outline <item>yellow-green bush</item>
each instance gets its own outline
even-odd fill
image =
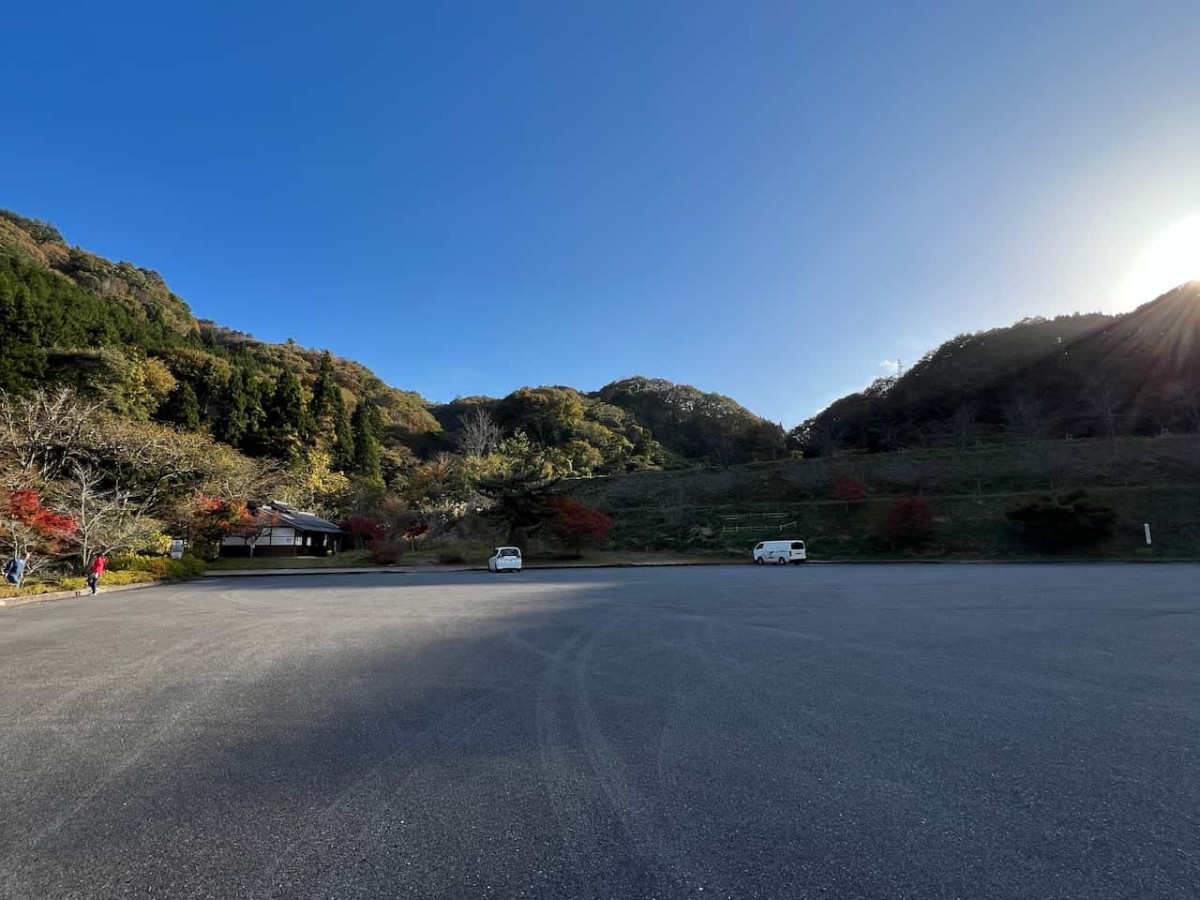
[[[116,556],[110,559],[108,569],[101,579],[101,587],[134,584],[163,580],[182,580],[199,576],[206,568],[202,560],[190,557],[175,561],[168,557],[131,556]],[[0,599],[22,596],[30,596],[67,591],[82,591],[87,589],[86,577],[66,577],[50,581],[28,580],[20,589],[8,584],[0,585]]]
[[[198,576],[204,572],[206,566],[202,560],[189,556],[176,560],[161,556],[123,555],[113,557],[109,562],[109,570],[103,578],[108,583],[126,583],[111,581],[111,577],[121,573],[137,571],[148,573],[155,579],[172,580],[179,580]]]
[[[71,578],[53,582],[45,582],[27,581],[21,588],[8,584],[0,585],[0,599],[11,598],[21,596],[33,596],[62,591],[79,589],[73,585],[76,581],[82,586],[85,580],[81,578]]]

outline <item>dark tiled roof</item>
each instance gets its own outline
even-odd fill
[[[335,524],[309,513],[301,512],[286,504],[278,503],[268,505],[278,513],[281,522],[294,528],[299,531],[312,532],[319,532],[339,534],[343,531]]]

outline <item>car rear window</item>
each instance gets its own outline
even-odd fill
[[[520,557],[520,551],[514,548],[504,548],[499,551],[499,556],[504,557]]]
[[[804,543],[801,541],[796,541],[791,543],[791,549],[796,550],[804,550]]]

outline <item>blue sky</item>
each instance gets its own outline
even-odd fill
[[[727,394],[789,427],[884,372],[883,360],[912,360],[950,336],[1031,316],[1130,307],[1117,290],[1147,241],[1200,209],[1200,81],[1193,72],[1200,13],[1197,3],[923,3],[625,2],[590,3],[60,4],[6,12],[0,38],[5,137],[0,143],[0,205],[54,222],[73,244],[158,270],[198,314],[271,341],[289,338],[367,363],[391,384],[440,400],[537,384],[570,384],[588,391],[629,374],[659,376]]]

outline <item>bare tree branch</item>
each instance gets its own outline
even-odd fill
[[[489,411],[481,406],[476,406],[469,412],[459,417],[462,428],[459,440],[459,446],[465,456],[483,457],[489,454],[501,443],[502,431]]]
[[[3,467],[11,480],[26,486],[55,481],[68,471],[71,463],[81,449],[95,433],[95,419],[101,407],[100,403],[81,400],[67,387],[52,392],[41,390],[19,397],[0,391],[0,459],[5,463]]]

